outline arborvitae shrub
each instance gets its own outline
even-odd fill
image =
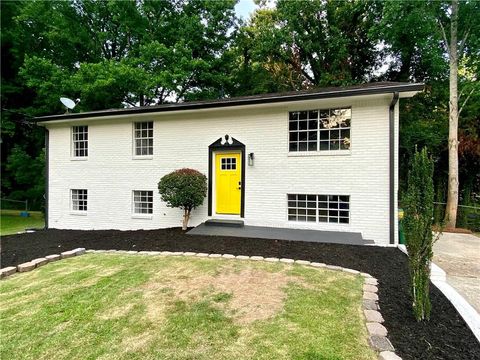
[[[408,182],[407,189],[404,199],[405,207],[404,228],[409,259],[409,266],[411,282],[411,289],[413,304],[413,311],[416,318],[419,321],[430,318],[431,305],[429,294],[429,286],[430,266],[433,255],[432,249],[434,241],[432,230],[434,207],[434,203],[433,170],[434,170],[433,160],[428,156],[426,149],[416,152],[412,160],[411,167],[408,176]]]

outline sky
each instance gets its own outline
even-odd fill
[[[252,12],[256,9],[256,4],[255,6],[254,0],[239,0],[235,7],[235,11],[237,15],[237,16],[241,17],[245,20],[249,18]]]

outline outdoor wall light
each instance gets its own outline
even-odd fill
[[[253,153],[249,153],[248,156],[248,164],[249,166],[253,166],[254,164],[254,153],[252,152]]]

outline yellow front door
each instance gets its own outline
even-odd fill
[[[215,180],[216,194],[216,214],[240,214],[241,204],[241,158],[240,153],[222,153],[220,154],[216,154],[215,165],[216,163],[216,176]]]

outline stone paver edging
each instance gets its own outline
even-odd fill
[[[384,320],[380,312],[380,308],[378,302],[378,280],[374,278],[369,274],[352,269],[321,263],[304,260],[257,256],[252,256],[225,254],[216,254],[188,252],[150,251],[98,250],[87,250],[84,248],[78,248],[58,254],[53,254],[24,263],[14,267],[13,266],[0,269],[0,278],[4,278],[12,275],[18,272],[25,272],[34,270],[34,269],[52,262],[77,256],[87,253],[99,253],[134,254],[148,256],[191,256],[209,258],[231,259],[260,261],[271,262],[280,262],[288,264],[294,264],[337,271],[341,271],[355,275],[360,275],[364,278],[363,293],[363,311],[366,323],[367,332],[369,337],[368,342],[371,348],[377,352],[380,360],[402,360],[399,356],[395,354],[394,348],[388,338],[388,331],[382,324]]]
[[[15,274],[17,272],[27,272],[33,270],[46,264],[50,262],[54,262],[59,260],[84,254],[86,252],[85,248],[78,248],[57,254],[48,255],[45,257],[34,259],[28,262],[23,263],[16,266],[12,266],[0,269],[0,278],[4,278],[11,275]]]

